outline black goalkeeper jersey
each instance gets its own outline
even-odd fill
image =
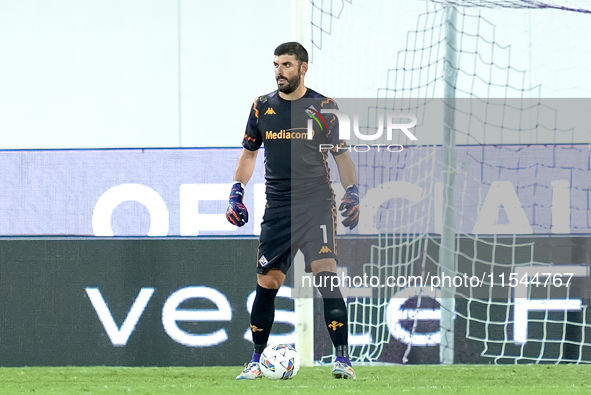
[[[334,101],[308,88],[306,94],[300,99],[291,101],[282,99],[277,91],[257,98],[253,103],[242,144],[244,148],[253,151],[258,150],[264,142],[265,149],[265,169],[267,202],[306,201],[313,197],[322,198],[333,198],[327,159],[329,149],[335,155],[345,152],[346,148],[337,151],[337,147],[345,147],[345,142],[339,139],[338,118],[333,114],[321,114],[321,109],[339,109]],[[308,120],[311,120],[313,128],[313,138],[308,140]]]

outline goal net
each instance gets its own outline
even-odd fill
[[[591,36],[591,7],[587,1],[486,0],[380,1],[310,1],[311,73],[315,89],[336,99],[339,104],[353,97],[374,100],[359,128],[369,134],[376,129],[380,110],[416,115],[415,142],[402,133],[373,142],[404,145],[403,152],[350,151],[357,168],[362,200],[359,235],[376,235],[369,262],[362,262],[361,273],[383,279],[402,278],[406,280],[371,289],[371,295],[348,298],[351,336],[366,340],[352,343],[350,351],[355,361],[410,362],[422,360],[415,355],[434,349],[441,363],[530,363],[591,362],[591,326],[585,289],[591,216],[589,197],[591,186],[591,148],[585,110],[591,96],[591,52],[583,38]],[[431,287],[426,278],[447,275],[465,279],[462,283]],[[425,284],[408,284],[410,276],[422,276]],[[571,272],[569,288],[557,282],[563,281]],[[323,361],[331,360],[335,355],[324,355]]]

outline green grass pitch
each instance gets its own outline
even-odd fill
[[[274,381],[262,378],[255,381],[236,381],[235,376],[240,372],[241,367],[163,368],[79,367],[49,368],[40,367],[16,368],[0,368],[0,394],[151,394],[155,395],[176,394],[328,394],[497,394],[540,394],[591,393],[591,365],[532,365],[488,366],[463,365],[445,366],[415,366],[356,367],[357,380],[334,380],[330,375],[330,367],[302,368],[294,379],[287,381]]]

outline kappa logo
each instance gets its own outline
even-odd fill
[[[272,107],[269,107],[264,114],[265,115],[275,115],[276,113]]]
[[[324,245],[319,252],[320,253],[330,253],[332,252],[328,246]]]
[[[260,265],[264,267],[265,266],[268,264],[268,260],[266,259],[264,255],[259,259],[259,261]]]

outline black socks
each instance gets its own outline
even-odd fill
[[[324,306],[324,317],[332,342],[336,349],[337,357],[341,356],[348,357],[348,316],[345,303],[339,288],[338,287],[332,288],[332,277],[338,276],[334,273],[325,271],[317,273],[315,283],[320,285],[318,288],[323,298]],[[339,284],[335,280],[334,284]]]
[[[323,298],[325,322],[332,341],[335,348],[337,357],[348,357],[348,316],[345,303],[339,288],[338,287],[332,288],[332,278],[337,274],[330,272],[321,272],[316,275],[315,284],[321,284],[318,288]],[[251,328],[254,346],[254,352],[260,354],[267,345],[268,340],[274,320],[274,316],[275,308],[274,303],[278,290],[276,289],[266,289],[257,284],[255,300],[252,307],[251,318]]]
[[[251,328],[255,353],[262,353],[267,344],[267,343],[274,320],[274,311],[275,313],[274,301],[278,291],[277,289],[266,289],[257,284],[255,300],[252,307],[251,318]]]

